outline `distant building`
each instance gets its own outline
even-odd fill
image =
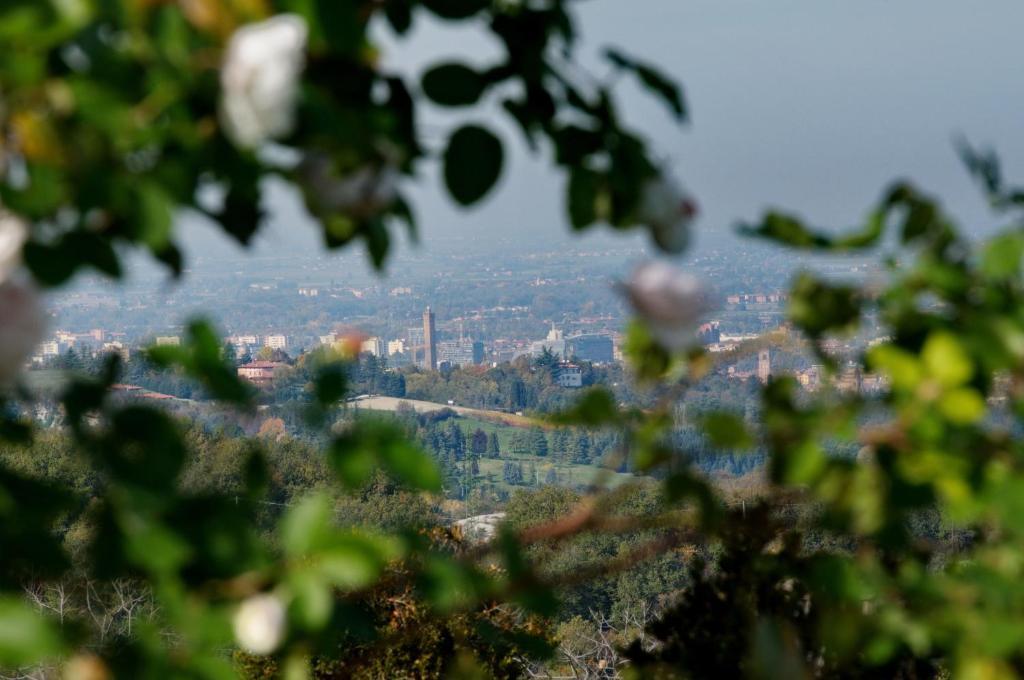
[[[849,361],[840,374],[835,379],[835,386],[839,391],[858,394],[862,392],[863,386],[863,372],[859,363]]]
[[[179,336],[160,336],[155,338],[155,342],[157,346],[179,346],[181,343]]]
[[[771,367],[771,350],[766,348],[759,351],[758,355],[757,370],[757,378],[764,384],[768,383],[772,374]]]
[[[438,363],[436,339],[435,314],[428,305],[423,314],[423,327],[424,367],[430,370],[437,370]]]
[[[422,326],[419,326],[406,329],[406,341],[407,353],[409,354],[410,362],[422,365],[421,360],[424,341],[424,330]]]
[[[279,334],[277,335],[269,335],[264,338],[264,346],[277,350],[284,350],[287,346],[287,338],[285,335]]]
[[[766,294],[762,293],[730,295],[726,297],[726,305],[728,310],[767,311],[771,311],[778,310],[788,299],[786,294],[776,292]]]
[[[397,340],[392,340],[387,343],[387,352],[388,356],[392,356],[396,354],[405,354],[407,350],[405,341],[401,339],[395,339]]]
[[[257,384],[265,384],[273,380],[276,376],[278,370],[287,365],[283,363],[270,361],[255,361],[238,367],[237,372],[238,376],[251,382]]]
[[[246,347],[259,345],[259,336],[255,335],[235,335],[237,336],[228,337],[226,340],[237,347]]]
[[[559,367],[556,376],[556,381],[562,388],[577,388],[582,387],[583,382],[582,375],[582,369],[579,365],[571,363],[562,363]]]
[[[450,366],[460,366],[477,365],[483,362],[484,347],[482,342],[469,339],[458,339],[460,340],[442,341],[437,344],[438,359],[439,363],[446,363]]]
[[[545,339],[531,343],[529,350],[529,354],[534,357],[541,356],[545,350],[559,357],[565,358],[568,356],[567,345],[563,332],[556,329],[553,324]]]
[[[811,367],[797,372],[796,375],[798,381],[807,391],[816,391],[821,385],[821,381],[824,374],[824,367],[820,365],[812,365]]]
[[[337,341],[337,335],[334,333],[328,333],[330,334],[319,336],[318,339],[320,344],[329,346],[335,344]]]
[[[60,350],[58,342],[54,341],[49,341],[47,342],[43,342],[39,347],[39,354],[43,357],[51,357],[60,355]]]
[[[721,343],[721,336],[720,325],[718,321],[714,321],[700,325],[698,329],[698,340],[704,345],[709,345]]]
[[[380,357],[384,356],[385,345],[383,340],[378,337],[372,337],[363,341],[360,346],[360,353],[369,353],[376,357]]]
[[[120,356],[123,361],[127,362],[130,358],[130,351],[124,344],[118,341],[116,341],[103,343],[101,351],[107,353],[116,354]]]
[[[299,288],[298,292],[300,296],[309,297],[318,297],[319,293],[318,288]]]
[[[570,337],[567,341],[567,353],[575,359],[595,363],[610,363],[614,361],[614,344],[611,336],[600,334],[583,334]]]

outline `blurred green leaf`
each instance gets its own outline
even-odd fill
[[[716,411],[704,415],[701,419],[701,425],[703,430],[715,447],[721,449],[749,449],[755,444],[754,439],[747,429],[743,419],[735,414],[721,411]]]
[[[607,49],[604,54],[607,59],[620,68],[632,71],[638,78],[643,86],[661,98],[670,109],[678,121],[684,121],[687,117],[687,112],[681,90],[679,86],[653,66],[634,59],[615,49]]]
[[[167,345],[150,347],[146,351],[150,360],[162,367],[178,366],[207,389],[212,397],[241,406],[251,406],[254,397],[252,388],[240,379],[234,366],[225,361],[221,351],[223,345],[210,324],[203,320],[193,320],[188,324],[185,342],[180,346]]]
[[[969,381],[974,373],[974,364],[962,345],[952,333],[942,332],[937,332],[930,335],[922,349],[921,356],[928,375],[936,379],[945,387],[957,387]]]
[[[622,421],[622,414],[620,413],[613,394],[609,390],[602,388],[593,388],[584,393],[574,404],[571,409],[556,414],[550,417],[551,422],[558,424],[592,426],[590,427],[613,426]]]
[[[305,566],[291,571],[287,584],[292,597],[289,607],[292,618],[297,620],[304,628],[311,630],[320,630],[328,623],[334,604],[334,595],[330,587],[322,576],[313,569]]]
[[[847,331],[859,321],[861,311],[861,294],[858,288],[852,286],[830,284],[806,272],[798,275],[790,290],[789,316],[796,326],[813,338],[817,338],[831,331]]]
[[[433,101],[438,104],[452,107],[472,105],[479,99],[486,85],[485,79],[473,69],[460,63],[446,63],[431,67],[422,77],[422,85],[424,93]]]
[[[347,376],[343,364],[336,362],[322,367],[318,370],[315,381],[314,388],[316,399],[322,406],[327,406],[336,402],[343,397],[347,388]]]
[[[988,277],[998,280],[1019,278],[1021,271],[1021,260],[1024,255],[1024,235],[1016,232],[1010,232],[996,237],[988,242],[982,250],[981,269]]]
[[[600,176],[596,173],[580,167],[575,167],[571,170],[567,190],[567,202],[571,224],[574,229],[580,230],[592,224],[597,220],[598,212],[597,202],[601,183]]]
[[[458,129],[450,138],[444,157],[444,178],[450,194],[457,203],[464,206],[472,205],[484,197],[494,186],[501,174],[504,157],[502,145],[499,139],[486,129],[476,125],[468,125]]]
[[[401,431],[384,423],[368,421],[358,423],[343,435],[335,439],[329,453],[329,460],[343,483],[350,487],[357,487],[366,482],[376,465],[380,465],[396,479],[411,488],[436,492],[441,490],[441,475],[434,460],[412,443],[408,441]]]
[[[156,183],[147,182],[142,184],[137,188],[138,202],[138,222],[136,226],[141,236],[140,240],[156,252],[163,250],[169,243],[172,230],[172,215],[173,201]]]
[[[422,5],[438,16],[444,19],[460,20],[468,18],[486,8],[490,4],[488,0],[422,0]]]
[[[305,497],[287,511],[281,523],[281,543],[286,553],[293,557],[305,556],[323,548],[329,544],[331,532],[332,506],[330,499],[326,494],[320,493]]]
[[[11,596],[0,597],[0,667],[13,669],[38,664],[47,660],[52,660],[64,650],[64,644],[57,626],[32,609],[27,602]]]
[[[883,213],[875,213],[861,230],[845,235],[835,236],[812,230],[805,226],[799,218],[779,212],[768,212],[759,225],[740,224],[739,230],[742,234],[765,239],[781,244],[800,249],[813,249],[831,251],[842,251],[868,248],[876,245],[884,230],[885,222]]]

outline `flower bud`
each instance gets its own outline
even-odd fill
[[[288,134],[294,126],[295,108],[299,90],[299,77],[304,67],[308,29],[304,19],[297,14],[279,14],[269,19],[241,27],[230,37],[221,71],[221,119],[227,134],[239,147],[253,149],[266,140]]]
[[[674,350],[681,349],[694,340],[695,327],[707,307],[705,295],[700,281],[694,276],[663,262],[653,260],[638,267],[625,287],[629,298],[637,314],[646,324],[657,342],[667,349]]]
[[[690,195],[680,186],[670,178],[661,175],[644,183],[637,212],[638,220],[649,227],[654,241],[664,251],[671,253],[680,253],[688,246],[690,235],[690,226],[697,213],[697,205]]]
[[[28,235],[28,228],[22,219],[0,207],[0,282],[6,281],[21,262],[21,252]]]
[[[38,293],[32,285],[17,278],[12,278],[0,283],[0,387],[12,383],[25,362],[42,339],[45,331],[46,321]]]
[[[249,597],[241,604],[232,621],[236,640],[244,650],[253,654],[262,655],[270,654],[278,648],[284,638],[286,630],[286,614],[284,605],[278,597],[270,594],[260,594]]]

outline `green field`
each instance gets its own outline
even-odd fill
[[[629,480],[638,479],[633,474],[616,472],[593,465],[559,462],[552,456],[519,455],[510,452],[513,433],[519,428],[470,417],[458,417],[457,422],[468,438],[472,432],[478,428],[489,434],[497,433],[501,453],[498,459],[483,458],[479,460],[480,477],[484,480],[492,483],[498,488],[512,489],[503,479],[503,468],[506,461],[510,460],[523,463],[524,473],[528,475],[528,466],[533,465],[537,472],[538,483],[544,484],[549,469],[553,468],[557,477],[557,484],[563,486],[573,486],[599,483],[603,486],[615,486]]]

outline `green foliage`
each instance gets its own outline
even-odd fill
[[[332,248],[362,239],[374,263],[381,266],[389,248],[388,224],[413,221],[409,206],[400,196],[341,204],[325,199],[324,173],[309,171],[311,163],[300,163],[297,168],[235,145],[225,122],[217,71],[229,37],[241,26],[269,17],[269,3],[136,4],[87,0],[79,3],[15,3],[0,16],[1,30],[18,56],[0,60],[0,84],[5,93],[5,130],[16,142],[10,151],[24,163],[24,181],[7,174],[0,186],[0,200],[11,210],[39,224],[59,225],[59,229],[35,229],[24,258],[39,281],[59,286],[84,266],[115,277],[122,273],[115,245],[139,245],[179,275],[185,267],[175,241],[172,216],[184,208],[203,213],[239,242],[248,243],[262,223],[262,178],[275,175],[299,187]],[[504,60],[481,74],[461,64],[441,63],[427,69],[422,83],[425,96],[446,106],[474,106],[488,86],[517,85],[522,93],[504,98],[502,108],[532,143],[537,134],[556,139],[559,119],[570,115],[603,132],[584,156],[565,164],[567,171],[604,155],[612,161],[607,177],[626,183],[637,167],[649,175],[646,149],[612,116],[610,92],[588,94],[573,65],[574,19],[563,1],[546,8],[513,7],[474,0],[395,1],[377,4],[348,0],[341,2],[283,2],[275,9],[297,13],[309,26],[309,38],[294,128],[278,141],[340,179],[364,169],[393,166],[410,175],[427,154],[417,131],[415,89],[395,75],[378,70],[370,57],[375,47],[369,27],[378,14],[400,34],[428,15],[447,22],[479,18],[473,27],[505,49]],[[464,206],[477,201],[495,184],[501,169],[501,146],[493,135],[476,126],[464,126],[452,137],[446,156],[446,175],[452,197]],[[634,73],[679,116],[683,110],[677,87],[652,68],[614,53],[615,63]],[[223,200],[211,203],[200,197],[213,184],[223,190]],[[109,40],[109,30],[119,31],[127,40]],[[618,211],[614,222],[625,227],[625,212]],[[626,153],[619,139],[631,140]]]
[[[449,191],[456,202],[464,206],[470,205],[477,202],[490,191],[500,176],[504,159],[504,154],[501,142],[492,132],[478,125],[467,125],[457,130],[450,138],[444,156],[444,178]]]
[[[480,74],[463,64],[450,63],[435,66],[425,73],[422,79],[422,85],[424,92],[432,101],[445,106],[467,106],[476,103],[485,88],[486,81]]]
[[[0,667],[14,668],[29,666],[61,653],[64,646],[58,629],[54,622],[44,618],[31,608],[29,604],[14,597],[6,597],[0,600]]]
[[[880,393],[803,392],[794,378],[777,375],[761,389],[759,432],[720,408],[685,415],[679,399],[714,367],[707,354],[664,349],[640,320],[630,327],[626,344],[637,377],[655,392],[644,410],[625,411],[611,391],[591,390],[560,422],[614,430],[609,440],[585,430],[519,430],[507,453],[588,464],[612,448],[626,465],[663,481],[655,493],[627,485],[590,498],[552,486],[513,496],[497,539],[470,549],[431,525],[443,483],[478,476],[480,442],[445,412],[428,425],[369,419],[333,421],[337,402],[352,386],[389,384],[396,393],[407,388],[374,359],[339,368],[317,356],[295,362],[277,388],[306,398],[313,443],[288,439],[282,423],[268,418],[258,440],[213,444],[166,411],[110,397],[121,367],[112,359],[90,377],[72,378],[59,399],[63,435],[30,436],[16,393],[5,394],[0,500],[0,666],[44,664],[74,649],[87,616],[79,612],[63,627],[32,610],[20,593],[70,577],[106,592],[131,582],[153,606],[154,615],[112,644],[93,645],[101,676],[228,678],[238,603],[257,595],[274,598],[287,610],[275,656],[238,662],[246,674],[411,675],[431,677],[469,668],[508,678],[523,673],[522,660],[550,653],[539,618],[617,610],[667,591],[648,633],[658,644],[633,643],[627,653],[637,677],[1014,677],[1022,673],[1022,549],[1024,322],[1020,215],[1006,232],[980,246],[961,236],[938,202],[905,182],[891,186],[860,228],[847,236],[811,229],[789,213],[773,212],[743,231],[791,247],[831,252],[880,246],[892,230],[902,256],[889,259],[889,280],[870,289],[801,275],[791,291],[790,321],[835,371],[826,341],[876,318],[888,333],[854,360],[883,379]],[[416,98],[402,78],[378,71],[369,26],[377,15],[402,34],[424,13],[445,21],[468,21],[500,46],[503,61],[481,73],[453,63],[427,68],[421,84],[426,97],[445,106],[476,107],[486,91],[503,95],[502,109],[533,149],[549,149],[566,178],[572,227],[634,224],[642,186],[659,172],[643,140],[620,123],[609,86],[578,81],[575,26],[567,3],[492,3],[480,0],[288,1],[275,6],[299,14],[310,28],[293,129],[272,136],[293,163],[236,143],[225,123],[218,66],[237,27],[267,18],[271,6],[260,2],[143,3],[137,2],[9,2],[0,9],[0,85],[7,170],[0,179],[0,202],[31,225],[23,260],[39,284],[59,286],[84,267],[119,277],[119,248],[143,247],[177,275],[184,271],[171,217],[186,208],[203,214],[244,244],[259,230],[264,179],[278,177],[300,189],[331,248],[363,240],[376,267],[385,262],[393,221],[414,222],[399,189],[376,186],[389,174],[413,175],[428,156],[441,158],[446,189],[457,204],[470,207],[492,192],[503,172],[505,145],[490,129],[460,120],[441,154],[426,150],[416,127]],[[182,347],[154,347],[148,356],[235,408],[255,402],[208,324],[193,322]],[[688,447],[701,442],[733,450],[763,441],[768,473],[755,502],[729,497],[705,477]],[[540,404],[558,363],[547,355],[494,378],[490,397],[513,411]],[[1021,192],[1007,187],[995,155],[963,147],[962,156],[998,211],[1019,209]],[[655,69],[618,51],[606,52],[615,69],[631,73],[682,121],[687,109],[679,88]],[[501,466],[507,485],[536,485],[536,464],[506,457]],[[363,176],[373,187],[352,198],[336,190]],[[66,368],[84,369],[84,357],[69,355]],[[409,439],[426,438],[432,457]]]
[[[357,487],[366,483],[379,465],[410,487],[430,491],[439,491],[441,486],[440,474],[433,460],[406,439],[400,430],[380,422],[364,421],[356,424],[349,431],[335,439],[329,451],[329,459],[341,482],[351,487]]]
[[[221,351],[219,339],[209,324],[203,321],[192,321],[188,327],[185,342],[182,346],[156,346],[148,350],[148,358],[157,365],[163,367],[175,366],[180,368],[190,377],[200,382],[214,398],[244,406],[250,404],[253,396],[249,387],[238,378],[235,367]]]
[[[676,118],[681,121],[685,120],[687,116],[685,104],[679,86],[671,79],[662,74],[657,68],[627,56],[619,50],[610,49],[605,51],[605,57],[612,63],[619,68],[628,70],[634,73],[644,87],[663,99]]]

